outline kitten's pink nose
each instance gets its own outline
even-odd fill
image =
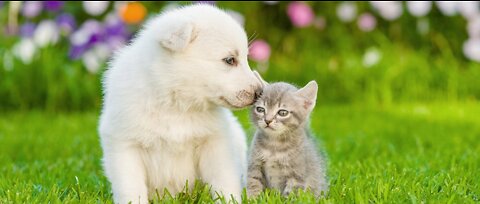
[[[267,125],[269,125],[272,121],[273,120],[268,120],[266,119],[264,120]]]

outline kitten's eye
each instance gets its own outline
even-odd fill
[[[289,112],[286,110],[282,110],[284,109],[278,111],[278,115],[283,117],[287,116]]]
[[[222,60],[229,65],[234,66],[236,66],[238,63],[236,59],[234,58],[236,57],[230,56],[231,57],[227,57]]]
[[[259,113],[264,113],[265,111],[266,110],[262,107],[256,107],[256,111]]]

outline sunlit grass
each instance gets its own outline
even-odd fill
[[[325,149],[329,157],[329,172],[331,187],[330,194],[319,202],[334,203],[406,202],[417,203],[474,203],[480,201],[480,146],[478,142],[480,135],[480,106],[476,103],[420,104],[392,105],[381,108],[357,105],[343,106],[323,106],[319,104],[312,117],[312,128],[321,141],[320,147]],[[103,175],[100,163],[101,153],[97,132],[98,112],[59,114],[30,111],[2,113],[0,117],[0,203],[111,203],[110,186]],[[176,195],[159,196],[155,202],[170,203],[182,203],[215,202],[208,192],[208,186],[197,185],[192,191]],[[303,193],[282,199],[276,191],[266,193],[255,199],[247,199],[251,203],[311,203],[317,201],[311,194]],[[253,131],[245,111],[237,112],[249,135]]]

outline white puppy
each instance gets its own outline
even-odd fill
[[[253,103],[256,90],[260,88],[260,83],[251,71],[247,60],[248,44],[245,32],[241,26],[226,13],[214,7],[205,5],[193,5],[163,13],[149,21],[133,42],[115,54],[103,81],[104,91],[104,104],[100,120],[99,130],[103,151],[104,170],[112,186],[115,203],[146,203],[156,192],[163,193],[166,187],[172,194],[183,190],[187,181],[191,190],[196,178],[212,185],[212,189],[228,197],[240,198],[246,166],[246,142],[245,135],[239,123],[228,108],[233,109],[245,107]]]

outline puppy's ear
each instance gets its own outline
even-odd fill
[[[198,36],[193,23],[185,20],[180,22],[176,21],[169,23],[162,28],[164,31],[159,33],[158,39],[161,46],[173,52],[177,52],[182,51]]]
[[[315,105],[317,96],[318,85],[317,85],[316,81],[310,81],[306,86],[297,91],[296,92],[295,94],[300,97],[303,101],[302,105],[306,110],[311,111]]]
[[[261,82],[263,88],[264,87],[268,85],[268,83],[264,80],[263,79],[260,74],[256,71],[254,70],[253,72],[256,78]]]

